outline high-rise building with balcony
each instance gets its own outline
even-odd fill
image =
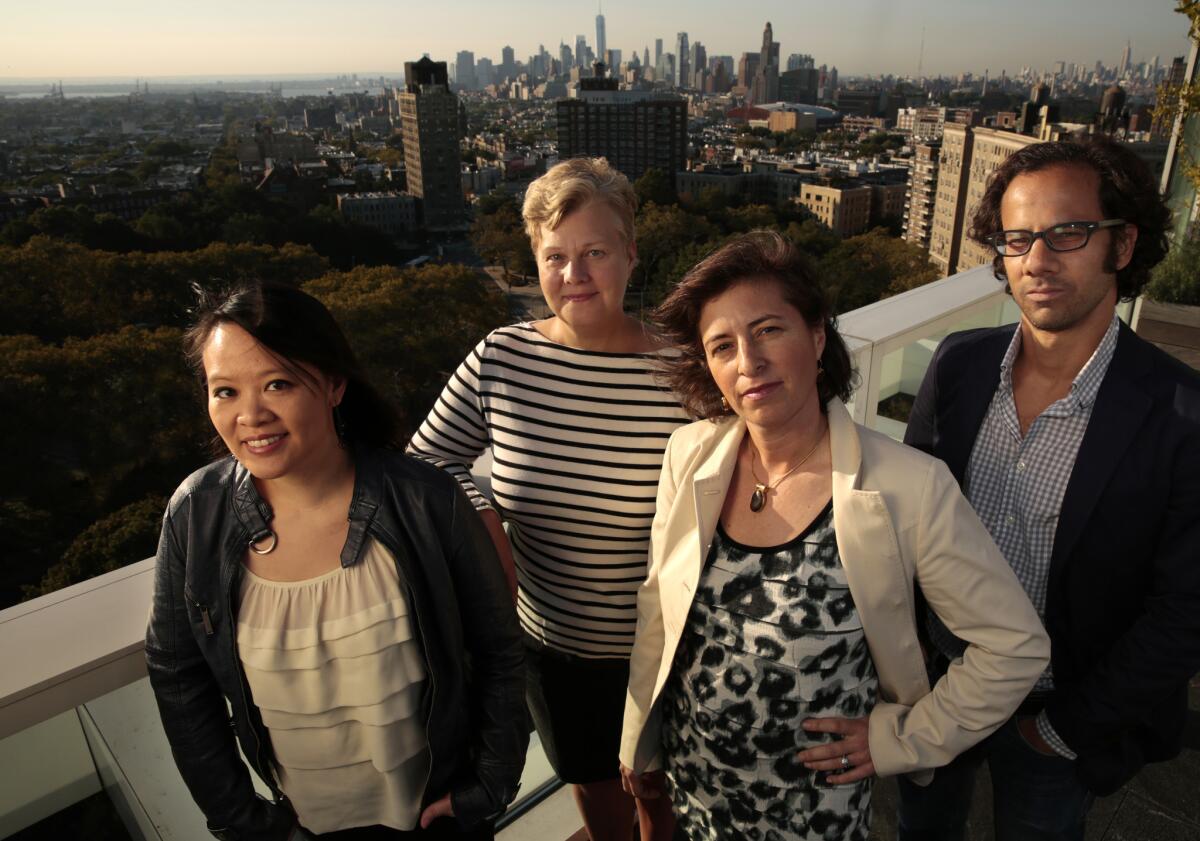
[[[450,90],[445,62],[434,62],[426,57],[419,61],[405,63],[406,90],[399,94],[402,133],[404,144],[408,191],[421,200],[421,211],[424,227],[434,231],[450,230],[461,226],[464,220],[464,205],[460,169],[460,109],[458,97]]]
[[[929,247],[930,258],[944,276],[953,273],[958,262],[962,218],[974,136],[970,126],[947,123],[944,127],[939,163]]]
[[[991,173],[1015,151],[1031,144],[1039,142],[1039,138],[988,128],[977,127],[970,130],[974,133],[962,212],[963,218],[959,227],[958,261],[953,270],[961,271],[992,262],[993,254],[990,249],[971,240],[968,235],[970,221],[981,201]]]
[[[602,157],[633,181],[653,167],[672,177],[686,164],[687,126],[686,100],[678,97],[644,91],[620,90],[616,79],[598,75],[593,78],[582,78],[574,96],[557,102],[557,132],[560,156],[564,158],[581,156]]]
[[[930,245],[941,145],[940,139],[914,145],[914,152],[905,201],[903,238],[929,251]]]

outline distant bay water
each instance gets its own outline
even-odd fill
[[[203,94],[216,92],[268,95],[277,92],[284,98],[356,94],[378,95],[384,91],[377,79],[373,84],[362,83],[349,85],[310,80],[276,81],[271,80],[194,82],[156,82],[149,80],[149,94],[186,95],[192,93]],[[63,98],[105,98],[120,97],[139,92],[131,83],[111,84],[72,84],[63,82],[62,89]],[[40,99],[51,95],[51,84],[5,84],[0,81],[0,98],[10,100]],[[388,84],[402,84],[399,79]]]

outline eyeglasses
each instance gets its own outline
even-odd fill
[[[1082,221],[1068,222],[1055,225],[1042,231],[1018,230],[1008,230],[997,232],[986,237],[985,241],[994,248],[998,255],[1005,257],[1020,256],[1028,253],[1037,239],[1043,239],[1048,248],[1056,252],[1070,252],[1086,247],[1093,232],[1098,229],[1122,226],[1128,223],[1122,219],[1110,219],[1094,222]]]

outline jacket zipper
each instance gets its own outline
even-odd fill
[[[200,614],[203,628],[206,636],[210,637],[214,635],[214,629],[208,607],[185,593],[185,597]]]

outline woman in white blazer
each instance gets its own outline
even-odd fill
[[[926,784],[932,772],[1000,726],[1032,688],[1049,658],[1049,641],[1021,586],[942,462],[853,423],[844,405],[854,377],[848,351],[834,328],[831,311],[802,255],[776,233],[754,232],[731,242],[694,267],[659,309],[660,322],[683,351],[670,365],[667,377],[699,421],[673,433],[666,452],[652,531],[648,576],[641,588],[620,757],[625,785],[636,796],[658,795],[657,769],[664,767],[681,837],[692,838],[866,839],[869,830],[871,777],[905,773]],[[914,584],[946,626],[969,644],[963,655],[931,689],[917,632]]]

